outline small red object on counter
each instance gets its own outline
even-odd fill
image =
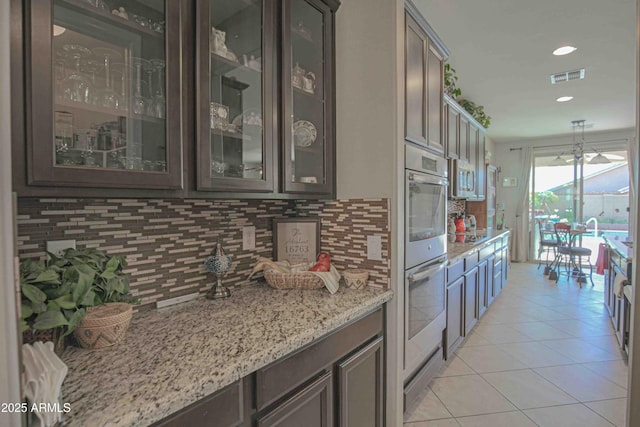
[[[309,271],[315,271],[326,272],[330,271],[330,256],[329,254],[325,252],[321,252],[318,256],[317,258],[317,262],[314,266],[309,269]]]

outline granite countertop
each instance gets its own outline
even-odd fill
[[[633,248],[628,246],[624,244],[624,240],[620,240],[614,237],[604,235],[602,236],[606,243],[628,262],[632,262]]]
[[[212,301],[202,298],[168,308],[141,313],[135,316],[124,341],[116,346],[99,350],[68,348],[61,357],[70,369],[62,389],[62,402],[71,404],[71,412],[65,415],[66,426],[144,426],[159,420],[296,350],[380,306],[392,298],[393,292],[369,288],[360,291],[342,288],[332,296],[325,290],[274,290],[265,285],[256,285],[234,290],[230,299]]]
[[[478,239],[474,241],[458,242],[453,242],[449,241],[447,244],[447,255],[450,262],[464,255],[473,250],[478,249],[484,245],[510,232],[509,228],[502,230],[486,230],[477,232]]]

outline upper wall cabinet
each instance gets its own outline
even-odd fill
[[[15,73],[25,77],[26,100],[16,99],[13,112],[27,111],[15,128],[27,130],[14,139],[14,158],[21,171],[14,173],[18,195],[93,196],[97,194],[142,197],[212,197],[327,198],[335,195],[334,72],[334,15],[339,5],[339,0],[35,0],[28,2],[13,0],[15,8],[25,15],[24,32],[14,31],[13,56]]]
[[[197,190],[273,192],[276,188],[275,159],[278,154],[274,150],[277,139],[277,126],[274,120],[277,96],[275,77],[275,2],[263,0],[197,0],[197,88],[196,92],[197,110]]]
[[[285,193],[311,193],[330,194],[334,192],[335,139],[333,122],[334,116],[333,50],[333,15],[329,5],[317,0],[284,0],[282,19],[282,71],[283,79],[282,86],[283,108],[282,115],[283,149],[282,188]]]
[[[27,52],[26,88],[27,98],[27,183],[34,185],[84,187],[178,189],[182,187],[182,156],[180,134],[180,14],[178,2],[157,0],[127,1],[125,7],[113,14],[103,1],[55,0],[30,2],[30,22]]]
[[[406,22],[405,35],[405,140],[422,145],[444,155],[443,134],[442,130],[443,116],[443,56],[436,47],[427,34],[411,15],[407,13],[405,17]]]

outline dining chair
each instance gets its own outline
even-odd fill
[[[541,256],[543,252],[546,252],[544,275],[548,275],[550,270],[549,252],[553,252],[553,256],[552,261],[556,258],[557,254],[558,241],[555,232],[551,235],[552,237],[550,240],[549,236],[549,232],[545,231],[543,220],[539,219],[537,220],[539,235],[539,239],[538,254],[537,256],[539,261],[538,266],[538,270],[542,264],[542,258]]]
[[[583,282],[586,282],[585,274],[582,270],[583,266],[583,259],[586,258],[586,262],[589,267],[589,279],[594,287],[594,283],[592,277],[593,267],[590,261],[590,257],[592,253],[591,249],[575,245],[576,239],[580,234],[572,230],[571,226],[565,223],[555,223],[554,228],[558,244],[556,261],[554,260],[556,272],[555,279],[557,284],[560,274],[565,274],[569,277],[576,277],[581,288]],[[564,262],[565,268],[565,273],[562,273],[560,267]]]

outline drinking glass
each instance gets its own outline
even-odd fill
[[[135,92],[133,98],[133,105],[132,107],[135,114],[141,115],[145,113],[147,105],[147,101],[145,99],[142,94],[142,77],[141,75],[143,68],[149,68],[149,64],[147,60],[140,58],[132,58],[132,63],[136,73],[135,79]]]
[[[74,63],[74,68],[71,73],[67,76],[65,86],[65,92],[69,93],[70,101],[79,102],[90,103],[93,91],[93,88],[89,80],[81,71],[81,58],[90,56],[92,51],[78,44],[67,44],[63,46],[63,50],[69,53],[73,59]]]
[[[118,109],[121,103],[121,100],[119,96],[112,87],[111,68],[111,61],[120,59],[121,57],[120,53],[112,49],[99,47],[93,49],[93,52],[96,57],[101,57],[103,61],[105,74],[105,88],[99,92],[99,104],[106,108]]]
[[[148,86],[147,88],[146,107],[146,114],[151,117],[155,116],[154,94],[152,81],[153,79],[153,67],[149,62],[149,66],[145,70],[147,77],[146,81]]]
[[[166,99],[164,93],[164,86],[165,82],[164,77],[165,61],[161,59],[152,59],[150,62],[156,71],[157,79],[157,83],[155,91],[153,98],[153,104],[155,109],[154,113],[155,117],[163,119],[166,113],[165,107]]]

